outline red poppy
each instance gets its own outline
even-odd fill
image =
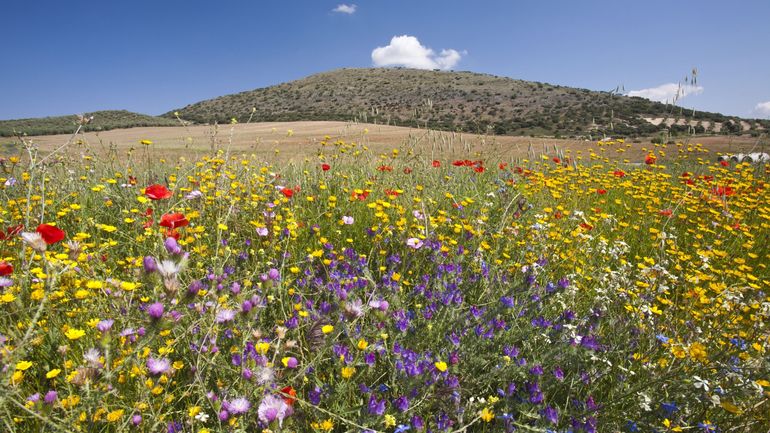
[[[296,400],[296,391],[290,386],[286,386],[280,390],[283,395],[284,393],[284,398],[283,396],[284,401],[287,405],[292,406]]]
[[[5,276],[9,275],[13,273],[13,266],[8,263],[4,261],[0,263],[0,276]]]
[[[152,200],[158,200],[170,198],[172,196],[172,192],[162,185],[158,184],[154,184],[146,187],[145,192],[146,197]]]
[[[711,191],[718,196],[730,196],[735,195],[735,190],[731,187],[728,186],[724,187],[720,186],[716,188]]]
[[[377,169],[384,172],[385,171],[391,172],[393,169],[393,167],[386,165],[382,165],[377,168]]]
[[[453,167],[454,166],[458,166],[457,167],[463,166],[465,165],[465,161],[461,160],[456,160],[452,162]]]
[[[64,231],[54,226],[47,224],[40,224],[36,230],[42,237],[46,244],[50,245],[58,242],[64,239],[66,235]]]
[[[408,167],[405,167],[403,170],[404,174],[410,174],[412,173],[412,169]]]
[[[171,213],[162,215],[159,225],[170,229],[174,229],[186,226],[190,223],[182,213]]]
[[[561,163],[561,161],[559,157],[554,157],[552,160],[554,163],[559,164]]]
[[[621,170],[615,170],[613,173],[614,176],[620,178],[625,177],[626,175],[626,173]]]
[[[399,196],[399,192],[395,190],[389,189],[385,189],[385,194],[390,197],[397,197]]]
[[[606,194],[608,190],[600,188],[596,190],[597,194],[602,195]]]
[[[650,165],[654,164],[656,162],[657,158],[654,154],[648,154],[645,158],[645,164]]]
[[[498,166],[500,170],[505,170],[507,168],[508,164],[509,163],[504,163],[500,162]]]
[[[10,227],[9,227],[3,232],[0,231],[0,241],[8,239],[16,235],[22,231],[24,227],[23,225],[18,225]]]
[[[437,168],[441,167],[441,162],[437,160],[433,160],[432,163],[432,167]]]
[[[322,171],[329,171],[331,167],[330,166],[329,164],[324,163],[320,165],[322,166],[321,167]]]
[[[592,230],[593,228],[593,226],[587,223],[583,222],[581,224],[580,222],[580,227],[588,231]]]
[[[726,160],[722,160],[721,159],[720,164],[723,167],[727,167],[729,166],[729,162]]]
[[[293,196],[294,192],[291,188],[285,187],[280,190],[280,191],[285,197],[290,198]]]
[[[486,169],[482,166],[481,165],[474,167],[473,171],[474,170],[477,173],[483,173],[485,170]]]
[[[368,190],[364,190],[363,192],[359,194],[354,191],[352,194],[352,199],[361,201],[366,200],[369,194],[369,192]]]
[[[659,215],[663,216],[668,217],[672,216],[673,212],[671,209],[664,209],[659,212]]]

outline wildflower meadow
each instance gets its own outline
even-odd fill
[[[301,162],[271,163],[267,157],[214,148],[207,157],[156,157],[151,136],[132,149],[98,155],[85,151],[40,152],[31,141],[1,162],[0,185],[0,430],[11,432],[575,432],[762,432],[770,430],[770,169],[767,165],[718,161],[716,154],[695,143],[649,145],[640,160],[623,160],[624,149],[644,146],[619,140],[593,143],[589,151],[532,153],[528,158],[503,158],[493,153],[432,153],[409,141],[386,152],[373,151],[361,140],[323,139]]]

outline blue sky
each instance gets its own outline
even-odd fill
[[[679,105],[747,117],[770,117],[770,25],[770,1],[758,0],[725,3],[718,1],[435,1],[384,0],[324,1],[208,1],[186,0],[77,1],[45,0],[24,2],[15,0],[0,5],[3,22],[2,50],[0,56],[0,119],[79,113],[105,109],[123,109],[156,115],[200,100],[284,82],[331,69],[401,63],[414,66],[450,68],[598,90],[609,90],[621,85],[628,91],[643,91],[642,95],[666,97],[664,85],[681,83],[694,67],[698,69],[697,87],[689,87]]]

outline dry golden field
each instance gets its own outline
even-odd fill
[[[364,145],[376,152],[388,152],[394,148],[408,148],[425,157],[441,158],[473,154],[510,159],[542,155],[577,155],[603,151],[595,142],[581,140],[466,134],[402,127],[335,121],[304,121],[300,122],[271,122],[214,126],[200,125],[185,127],[141,127],[79,134],[74,137],[70,135],[51,135],[26,138],[46,153],[72,141],[64,150],[72,155],[90,153],[98,156],[113,152],[117,155],[124,155],[133,147],[138,153],[143,147],[141,140],[151,140],[153,157],[174,159],[181,157],[192,159],[219,149],[235,154],[255,154],[276,162],[301,161],[317,153],[322,141],[330,143],[340,140]],[[767,138],[704,136],[681,139],[685,144],[700,144],[711,152],[729,152],[769,151]],[[604,150],[606,156],[636,162],[640,162],[649,151],[656,148],[647,138],[634,142],[629,140],[623,145]],[[3,140],[6,155],[10,144],[18,139],[7,138]],[[659,150],[676,152],[670,145]]]

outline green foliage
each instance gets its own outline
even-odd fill
[[[79,124],[79,116],[75,115],[68,116],[7,120],[0,121],[0,136],[11,137],[17,135],[26,135],[30,136],[39,135],[68,134],[76,130]],[[110,110],[90,113],[83,115],[87,118],[93,116],[93,120],[83,126],[83,132],[108,130],[121,128],[167,126],[178,126],[178,121],[172,119],[146,115],[122,110]]]

